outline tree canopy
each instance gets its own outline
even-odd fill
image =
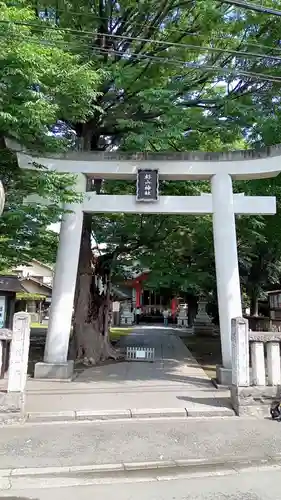
[[[76,147],[86,150],[173,151],[226,151],[237,149],[257,148],[281,142],[280,110],[281,56],[280,43],[281,29],[279,17],[255,10],[242,8],[238,2],[175,0],[139,0],[45,1],[22,0],[16,3],[0,2],[0,71],[1,91],[0,112],[1,178],[7,194],[6,207],[0,222],[0,269],[36,255],[46,261],[54,261],[56,238],[48,229],[50,223],[58,221],[62,212],[61,203],[75,199],[72,177],[47,172],[41,168],[27,172],[20,171],[14,155],[6,147],[5,138],[13,139],[30,150],[47,152]],[[176,294],[188,291],[214,294],[215,284],[211,218],[122,215],[102,216],[91,217],[91,230],[96,242],[106,243],[109,254],[114,253],[114,273],[118,276],[132,264],[151,268],[151,284],[172,288]],[[281,253],[279,239],[280,217],[237,218],[239,259],[243,286],[252,299],[280,279]],[[278,178],[273,180],[236,183],[235,190],[247,194],[273,194],[280,200],[280,182]],[[173,195],[196,194],[210,189],[207,182],[161,182],[161,192]],[[91,187],[103,193],[134,193],[134,184],[102,181]],[[22,202],[29,194],[38,194],[49,200],[45,206]],[[267,0],[267,8],[281,9],[281,2]]]
[[[0,2],[0,78],[1,86],[0,109],[0,175],[6,194],[6,208],[0,220],[0,269],[4,269],[17,263],[28,262],[33,257],[41,258],[45,261],[53,261],[56,247],[56,236],[47,229],[50,223],[58,221],[62,212],[61,203],[73,201],[76,196],[72,188],[74,180],[71,176],[48,172],[40,167],[32,171],[23,171],[18,168],[16,157],[6,146],[6,139],[11,139],[32,150],[49,151],[63,150],[72,139],[66,134],[58,137],[53,127],[59,119],[66,123],[70,118],[82,121],[93,112],[94,104],[88,101],[97,97],[97,86],[101,78],[99,71],[92,71],[89,64],[81,64],[80,58],[60,48],[59,42],[61,35],[54,33],[49,34],[50,43],[41,43],[41,34],[33,31],[32,24],[37,22],[37,17],[31,4],[25,1],[13,6],[8,3]],[[27,197],[35,194],[47,199],[49,203],[44,205],[24,203]]]

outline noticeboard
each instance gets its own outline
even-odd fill
[[[136,200],[140,202],[154,202],[158,201],[159,197],[159,173],[157,169],[139,169],[137,173],[137,189]]]
[[[4,296],[0,296],[0,329],[5,328],[6,318],[6,297]]]

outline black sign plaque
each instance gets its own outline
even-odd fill
[[[140,202],[154,202],[158,201],[159,197],[159,174],[157,169],[139,169],[137,173],[137,191],[136,200]]]

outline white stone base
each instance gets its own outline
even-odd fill
[[[189,327],[188,326],[188,318],[186,317],[178,317],[177,320],[177,326],[185,328]]]
[[[73,374],[74,368],[74,361],[73,360],[63,363],[57,363],[59,364],[40,362],[36,363],[35,367],[34,378],[37,379],[71,379]]]
[[[25,402],[24,393],[20,392],[0,392],[0,415],[7,414],[14,414],[18,413],[23,414],[24,410],[24,404]]]
[[[224,368],[220,366],[217,366],[216,369],[216,377],[218,384],[227,386],[231,387],[232,385],[232,370],[230,369]]]
[[[133,319],[131,318],[124,317],[126,318],[121,317],[120,326],[128,326],[126,325],[132,326],[133,324]]]
[[[280,401],[280,391],[279,387],[261,386],[239,387],[231,386],[231,403],[235,412],[239,416],[269,417],[270,417],[270,406],[273,401]]]

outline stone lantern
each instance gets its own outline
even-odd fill
[[[214,333],[214,327],[211,319],[207,313],[206,309],[207,305],[207,301],[205,297],[200,297],[199,299],[198,306],[198,310],[197,315],[194,322],[194,334],[201,335],[213,335]]]

